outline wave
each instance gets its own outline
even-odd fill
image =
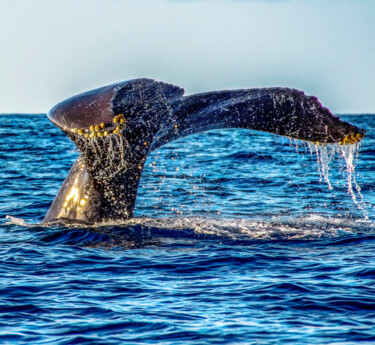
[[[371,221],[364,219],[333,217],[328,217],[316,214],[312,214],[297,218],[274,216],[266,220],[241,218],[233,219],[198,217],[134,218],[130,220],[105,222],[92,225],[80,222],[63,219],[54,222],[30,224],[19,218],[8,216],[9,221],[6,225],[15,225],[41,231],[40,239],[51,243],[60,244],[87,245],[87,246],[135,248],[158,244],[175,239],[195,240],[202,239],[220,241],[230,241],[231,243],[244,244],[255,241],[286,241],[321,240],[329,239],[334,240],[341,240],[351,235],[375,235],[375,225]]]

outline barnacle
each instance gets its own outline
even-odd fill
[[[123,119],[123,114],[121,114],[123,113],[119,114],[113,118],[113,123],[119,123],[121,119],[122,117]]]
[[[354,144],[358,142],[364,137],[364,133],[359,133],[355,134],[350,134],[344,137],[339,143],[341,145],[343,145]]]
[[[70,129],[71,132],[80,135],[84,136],[86,138],[106,137],[112,134],[117,134],[120,136],[122,136],[121,130],[124,129],[124,124],[127,122],[122,113],[113,118],[113,124],[119,124],[115,128],[111,130],[112,124],[106,124],[102,121],[100,124],[96,124],[90,125],[88,129],[80,128],[74,128]]]

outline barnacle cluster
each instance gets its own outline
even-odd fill
[[[89,139],[89,138],[104,137],[108,136],[111,134],[116,134],[122,136],[121,131],[124,127],[126,120],[122,112],[113,118],[113,123],[109,124],[102,122],[99,124],[92,125],[88,128],[84,129],[85,128],[74,128],[70,129],[71,132],[79,135]]]
[[[341,145],[355,144],[356,143],[360,141],[364,136],[364,134],[362,133],[358,133],[356,134],[350,134],[344,137],[339,143]]]
[[[355,134],[350,134],[346,136],[341,140],[339,141],[339,145],[346,145],[353,144],[357,143],[362,140],[365,135],[362,133],[359,133]],[[316,141],[318,142],[310,142],[314,145],[321,146],[326,144],[327,143]]]

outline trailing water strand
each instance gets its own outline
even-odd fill
[[[348,145],[341,147],[341,155],[344,159],[346,164],[346,177],[348,189],[348,192],[351,196],[353,201],[357,206],[360,210],[365,210],[366,206],[364,200],[360,187],[356,181],[355,176],[355,168],[357,159],[359,153],[360,143],[353,145]],[[365,212],[365,217],[368,218],[368,214],[369,213]],[[354,184],[354,189],[352,188]]]
[[[333,189],[329,179],[330,164],[336,156],[344,158],[345,166],[344,172],[346,175],[347,190],[353,201],[361,211],[366,207],[363,196],[361,193],[361,189],[355,179],[355,163],[358,157],[360,146],[360,143],[348,145],[342,145],[334,144],[321,146],[312,144],[309,144],[310,153],[316,152],[318,171],[320,175],[320,181],[324,180],[328,185],[329,190]],[[367,213],[365,213],[365,217],[367,217]]]

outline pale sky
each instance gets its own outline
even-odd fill
[[[58,102],[74,94],[112,83],[139,77],[148,77],[181,85],[188,94],[212,90],[277,86],[294,87],[319,97],[320,101],[335,113],[375,113],[375,0],[4,0],[0,0],[0,113],[23,113],[46,112]]]

